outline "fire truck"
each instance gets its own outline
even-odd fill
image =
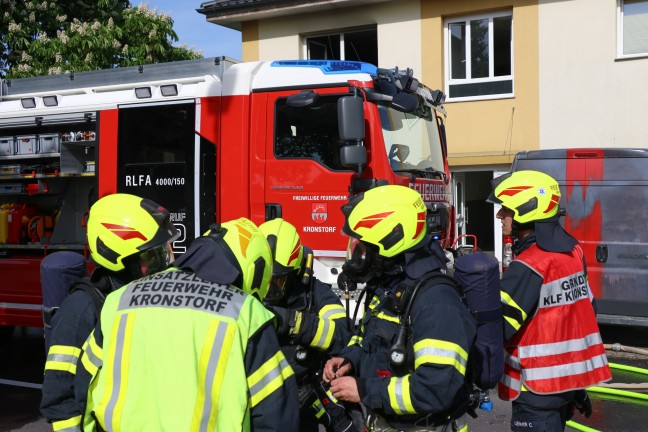
[[[440,238],[445,248],[453,244],[454,218],[444,127],[443,92],[423,86],[409,69],[384,69],[362,62],[292,60],[242,63],[225,57],[0,81],[0,322],[4,326],[42,326],[41,305],[40,260],[54,251],[69,250],[87,255],[85,224],[89,208],[98,198],[118,191],[150,198],[166,207],[182,236],[172,245],[176,255],[184,252],[190,242],[215,222],[246,216],[258,224],[280,216],[297,226],[303,242],[314,250],[316,276],[325,281],[334,283],[344,258],[347,240],[341,234],[343,218],[340,208],[350,195],[383,184],[402,184],[420,192],[442,228]]]

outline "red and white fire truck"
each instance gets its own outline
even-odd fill
[[[87,253],[84,223],[90,205],[99,197],[116,192],[132,193],[153,199],[168,208],[183,236],[173,244],[176,254],[182,253],[192,239],[204,232],[211,223],[245,216],[257,223],[280,216],[297,225],[304,243],[315,250],[315,274],[325,281],[334,282],[345,254],[346,240],[339,232],[344,220],[340,208],[349,195],[382,184],[400,184],[416,189],[438,214],[443,227],[441,240],[446,248],[452,244],[454,218],[444,129],[443,92],[429,89],[413,77],[411,70],[381,69],[366,63],[342,61],[274,61],[241,63],[222,57],[0,82],[0,325],[42,326],[39,263],[44,256],[60,249]]]

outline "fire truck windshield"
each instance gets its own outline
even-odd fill
[[[396,110],[385,105],[378,105],[385,147],[393,172],[401,174],[413,174],[417,176],[431,178],[438,177],[445,178],[442,148],[439,129],[431,107],[423,105],[413,112],[407,113]]]

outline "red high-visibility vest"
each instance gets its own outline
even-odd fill
[[[549,394],[584,388],[610,380],[611,373],[591,301],[591,293],[584,270],[582,249],[578,245],[570,253],[556,253],[543,251],[535,244],[517,256],[516,260],[526,265],[543,278],[538,305],[535,315],[528,320],[508,343],[506,350],[505,370],[498,387],[499,397],[505,400],[515,400],[523,387],[537,394]]]

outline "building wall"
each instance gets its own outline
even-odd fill
[[[258,58],[248,58],[244,48],[244,60],[264,60],[305,58],[302,37],[306,35],[317,34],[372,25],[377,25],[379,53],[379,65],[383,67],[411,67],[419,76],[421,71],[421,33],[419,0],[399,0],[363,6],[336,9],[328,11],[267,19],[258,23]]]
[[[429,47],[424,51],[423,59],[424,81],[442,83],[445,76],[443,26],[443,17],[468,15],[508,9],[513,11],[513,66],[514,98],[479,101],[449,102],[445,106],[448,113],[447,126],[450,165],[454,168],[488,166],[510,164],[515,153],[521,150],[539,149],[538,53],[538,9],[535,0],[479,0],[447,1],[422,0],[422,28],[423,46]]]
[[[648,57],[622,60],[616,60],[617,28],[616,0],[577,0],[563,1],[541,0],[539,17],[540,135],[540,148],[573,147],[648,147],[648,97]]]

